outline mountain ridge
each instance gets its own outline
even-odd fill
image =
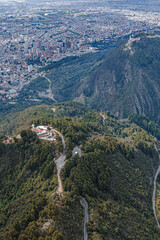
[[[95,70],[89,78],[87,82],[89,83],[88,88],[93,90],[89,90],[90,99],[87,100],[92,106],[96,106],[104,110],[109,110],[113,112],[118,116],[122,118],[126,117],[133,112],[137,113],[144,114],[157,121],[159,120],[159,111],[158,111],[160,103],[160,84],[159,80],[160,76],[160,72],[158,68],[159,58],[159,51],[160,53],[159,45],[160,41],[159,37],[151,39],[142,35],[138,41],[132,42],[133,53],[131,53],[131,49],[126,49],[127,42],[123,43],[117,48],[108,54],[105,60],[101,66]]]
[[[60,62],[51,64],[43,69],[45,72],[45,77],[40,77],[25,86],[19,96],[15,99],[13,103],[7,102],[2,104],[1,114],[11,111],[13,112],[30,106],[44,103],[45,104],[54,104],[53,97],[57,102],[73,101],[77,101],[85,104],[91,108],[95,108],[99,110],[109,110],[121,118],[126,118],[132,113],[144,114],[159,124],[160,114],[160,71],[159,67],[160,63],[160,35],[156,34],[141,34],[143,33],[132,36],[127,40],[122,41],[119,45],[114,48],[92,54],[83,55],[82,57],[73,57],[64,59]],[[52,99],[48,98],[48,86],[50,91],[50,95]]]
[[[134,36],[133,36],[128,40],[123,42],[117,47],[107,53],[106,58],[97,64],[95,69],[91,69],[85,77],[81,77],[78,82],[70,79],[66,85],[68,100],[72,100],[81,101],[87,104],[91,107],[103,110],[108,110],[114,112],[118,117],[123,118],[128,117],[132,112],[146,115],[157,122],[159,121],[160,115],[159,109],[160,105],[160,72],[159,68],[160,60],[159,56],[160,50],[160,40],[159,35],[149,34],[139,34]],[[54,95],[58,94],[63,96],[63,101],[65,99],[60,85],[59,92],[54,88],[56,83],[60,80],[54,78],[52,71],[47,76],[53,81],[52,90]],[[61,83],[63,89],[63,79]]]
[[[85,197],[88,204],[89,221],[88,226],[88,239],[136,239],[150,239],[159,240],[159,234],[154,217],[152,207],[152,193],[154,176],[159,164],[159,160],[158,155],[154,148],[154,141],[160,149],[160,143],[150,134],[128,120],[119,120],[115,115],[110,112],[99,112],[96,110],[85,109],[82,104],[74,103],[66,104],[68,103],[56,103],[52,110],[54,114],[52,116],[50,110],[43,111],[43,118],[38,117],[41,112],[47,106],[42,106],[37,109],[33,108],[33,112],[30,116],[37,111],[37,117],[32,119],[28,128],[21,131],[21,138],[14,138],[14,143],[7,144],[3,144],[4,135],[0,139],[0,174],[1,180],[0,205],[1,214],[0,215],[0,237],[4,240],[9,239],[13,240],[18,238],[21,240],[43,239],[56,240],[81,239],[83,236],[83,225],[84,211],[80,203],[80,196]],[[31,124],[52,127],[60,132],[64,136],[66,148],[66,162],[61,174],[63,189],[63,195],[57,193],[58,182],[55,161],[63,150],[61,140],[57,135],[55,142],[40,140],[30,128]],[[79,146],[82,153],[81,157],[78,155],[72,156],[72,152],[75,146]],[[32,112],[31,108],[27,111]]]

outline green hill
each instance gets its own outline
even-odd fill
[[[1,183],[0,196],[0,239],[41,240],[65,240],[74,239],[78,240],[83,239],[83,223],[84,211],[80,203],[80,196],[84,197],[88,203],[89,211],[88,234],[89,239],[125,239],[150,239],[159,240],[159,233],[153,213],[152,206],[152,196],[154,175],[159,163],[159,158],[153,144],[155,140],[157,145],[160,146],[159,142],[154,137],[138,126],[127,119],[123,120],[119,120],[115,115],[110,112],[102,112],[105,119],[105,127],[103,124],[101,113],[96,110],[90,110],[86,108],[81,104],[75,103],[58,103],[51,107],[45,106],[32,107],[16,115],[17,121],[22,122],[22,126],[30,126],[32,122],[36,125],[47,125],[52,126],[63,134],[65,140],[67,161],[61,173],[61,177],[64,189],[63,194],[56,193],[58,184],[57,177],[57,171],[54,159],[56,160],[62,150],[61,142],[58,137],[56,143],[39,139],[31,130],[21,130],[21,139],[15,139],[15,143],[7,144],[2,143],[4,137],[1,137],[0,148],[0,179]],[[77,155],[72,157],[72,151],[75,146],[79,146],[82,152],[82,158]],[[12,113],[9,117],[10,121],[10,128],[15,132],[20,130],[20,125],[11,124],[13,118]],[[24,113],[26,121],[23,120],[23,113]],[[27,121],[27,113],[29,116]]]
[[[75,82],[79,82],[81,78],[87,76],[89,72],[98,66],[105,57],[106,50],[103,52],[99,52],[91,54],[87,54],[80,57],[69,57],[53,63],[40,70],[44,71],[46,77],[43,75],[32,81],[28,84],[23,87],[21,92],[20,92],[18,97],[13,99],[4,101],[0,100],[0,114],[1,116],[6,114],[13,113],[17,111],[23,110],[31,106],[46,104],[52,105],[55,101],[47,97],[47,91],[49,87],[49,83],[47,79],[48,75],[52,74],[52,81],[51,88],[56,101],[61,102],[66,101],[70,101],[72,98],[71,93],[74,87],[76,87]]]
[[[57,68],[53,68],[47,75],[52,80],[52,88],[55,98],[59,101],[74,100],[83,102],[88,104],[92,107],[105,110],[109,110],[113,112],[118,116],[123,118],[128,116],[132,112],[144,114],[154,120],[159,121],[160,95],[160,86],[159,82],[160,74],[159,66],[160,62],[159,54],[160,50],[160,38],[149,35],[140,35],[132,38],[132,40],[128,40],[124,42],[118,47],[108,53],[105,60],[98,60],[97,58],[94,66],[92,61],[92,67],[88,68],[88,58],[79,59],[76,63],[75,59],[73,64],[66,65],[62,65]],[[129,44],[127,41],[133,41]]]
[[[38,119],[40,120],[45,118],[72,117],[77,117],[82,115],[80,114],[84,114],[87,110],[87,108],[85,105],[75,102],[66,102],[62,103],[57,103],[50,105],[39,105],[30,107],[20,112],[14,111],[9,114],[2,115],[0,118],[0,135],[15,135],[25,128],[30,128],[31,126],[31,121]]]
[[[19,95],[16,99],[5,102],[0,102],[0,111],[1,115],[12,112],[23,110],[28,107],[33,105],[42,104],[50,105],[54,103],[53,99],[48,98],[47,91],[49,87],[49,81],[46,79],[50,79],[51,83],[51,90],[55,100],[59,102],[72,101],[76,101],[85,104],[91,108],[95,108],[101,110],[108,110],[114,112],[119,118],[126,118],[132,113],[144,114],[159,124],[160,114],[159,110],[160,108],[160,71],[159,67],[160,63],[160,39],[159,35],[151,34],[140,34],[127,39],[129,40],[122,41],[120,45],[115,47],[111,50],[108,49],[103,52],[98,52],[91,54],[87,54],[80,57],[70,57],[46,66],[43,70],[44,74],[24,87]]]
[[[133,112],[146,115],[155,121],[159,121],[160,93],[160,72],[159,68],[160,60],[159,56],[160,50],[160,38],[153,35],[138,35],[125,42],[108,54],[105,61],[80,85],[79,94],[83,93],[87,97],[87,101],[91,106],[95,106],[102,109],[113,111],[118,116],[122,118],[126,117]]]

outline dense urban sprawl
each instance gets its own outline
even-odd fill
[[[79,56],[87,53],[94,52],[98,50],[95,43],[100,42],[107,42],[112,40],[116,40],[127,35],[140,31],[159,30],[160,24],[160,15],[157,11],[149,12],[122,9],[109,7],[95,6],[96,3],[74,4],[69,4],[69,2],[50,2],[35,4],[37,3],[28,4],[24,2],[20,3],[16,2],[11,4],[1,4],[0,7],[0,89],[0,100],[11,99],[17,96],[22,89],[24,85],[44,74],[40,69],[48,64],[62,59],[68,56]]]

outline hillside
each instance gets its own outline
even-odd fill
[[[37,120],[42,121],[40,120],[45,118],[72,117],[79,117],[86,112],[88,108],[84,105],[76,102],[65,102],[63,103],[55,103],[51,105],[39,105],[30,107],[25,109],[25,110],[17,112],[11,112],[11,113],[0,116],[0,135],[15,135],[25,128],[29,128],[31,125],[31,121]]]
[[[0,116],[5,116],[5,114],[15,113],[15,112],[23,110],[31,106],[46,104],[50,105],[56,102],[69,101],[71,98],[71,92],[75,86],[75,82],[79,82],[81,78],[88,75],[88,73],[98,66],[104,58],[107,50],[102,51],[104,52],[100,52],[89,54],[84,55],[80,57],[68,57],[61,60],[57,62],[52,63],[40,70],[41,77],[39,77],[32,81],[28,84],[23,87],[19,94],[19,96],[13,99],[0,100]],[[53,96],[55,100],[48,94],[49,84],[50,86],[48,75],[53,72],[52,77],[54,73],[54,79],[55,79],[57,83],[51,81],[51,91],[53,92]]]
[[[160,114],[159,110],[160,108],[160,72],[159,68],[160,62],[160,39],[159,35],[151,34],[139,34],[127,40],[123,40],[120,44],[112,49],[110,48],[91,54],[87,54],[80,57],[69,57],[53,63],[45,67],[41,71],[42,75],[24,87],[17,98],[0,102],[0,115],[3,115],[25,109],[33,105],[42,104],[51,105],[56,102],[75,101],[85,104],[91,108],[95,108],[101,110],[108,110],[114,112],[119,118],[126,118],[132,113],[144,114],[159,124]]]
[[[86,109],[83,105],[76,103],[58,103],[53,106],[54,110],[46,106],[41,106],[30,108],[25,113],[27,119],[27,113],[30,112],[30,116],[35,126],[40,125],[46,125],[58,130],[64,137],[66,148],[66,163],[61,173],[61,177],[63,185],[63,194],[57,193],[58,184],[57,177],[57,171],[54,159],[57,159],[62,151],[61,139],[57,136],[55,142],[40,140],[32,130],[21,130],[21,139],[14,139],[15,143],[7,144],[2,143],[4,137],[1,137],[0,148],[0,179],[1,183],[0,200],[0,238],[5,240],[7,239],[34,240],[56,240],[83,239],[83,223],[84,211],[80,203],[80,196],[84,197],[88,204],[89,217],[88,228],[88,239],[127,239],[147,239],[159,240],[159,232],[154,217],[152,207],[152,196],[154,175],[159,165],[159,159],[153,144],[155,140],[157,145],[160,146],[159,142],[154,137],[138,126],[128,120],[119,120],[115,115],[110,112],[105,112],[101,113],[96,110],[92,110]],[[72,156],[72,150],[78,145],[82,153],[81,157],[77,155]],[[17,119],[22,122],[22,126],[29,126],[28,120],[23,124],[23,112],[17,114]],[[12,113],[9,118],[14,132],[19,131],[20,126],[16,127],[12,122]],[[39,117],[41,112],[44,117]],[[36,110],[37,116],[34,115]]]
[[[160,117],[159,106],[160,108],[160,84],[159,80],[160,76],[160,72],[159,68],[160,60],[159,56],[160,50],[160,38],[155,36],[147,35],[140,35],[134,37],[127,41],[122,43],[119,47],[115,49],[107,55],[106,60],[79,86],[79,96],[82,92],[87,98],[87,102],[92,106],[107,110],[112,110],[118,116],[122,118],[126,117],[133,112],[147,115],[152,119],[158,122]]]
[[[56,168],[54,158],[57,157],[58,143],[56,145],[46,141],[40,142],[36,135],[29,131],[22,131],[21,133],[22,139],[15,142],[15,144],[1,145],[0,159],[1,165],[0,169],[1,183],[0,206],[0,239],[37,239],[40,235],[45,236],[41,239],[47,239],[46,236],[52,235],[56,237],[53,239],[63,239],[61,234],[73,236],[72,234],[78,239],[78,235],[82,235],[82,231],[81,226],[83,217],[82,212],[82,208],[77,199],[72,199],[68,194],[64,194],[63,198],[57,195],[52,195],[52,193],[56,192],[57,186]],[[73,215],[77,216],[78,222],[73,222]],[[66,221],[65,230],[63,228],[63,221]],[[55,217],[57,222],[53,224]],[[69,202],[71,206],[67,207]]]
[[[105,58],[99,53],[74,59],[65,63],[47,68],[46,76],[50,79],[52,91],[55,99],[58,101],[66,101],[73,100],[88,104],[91,108],[95,108],[103,110],[109,110],[115,113],[118,117],[123,118],[127,117],[131,113],[145,114],[153,120],[159,123],[160,113],[160,84],[159,80],[160,76],[160,72],[159,68],[160,62],[160,39],[159,35],[151,35],[140,34],[124,41],[117,47],[107,53]],[[26,93],[34,98],[38,98],[38,91],[42,91],[43,88],[39,86],[47,79],[43,79],[40,81],[39,79],[26,87],[25,92]]]

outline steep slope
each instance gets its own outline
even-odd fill
[[[79,96],[83,93],[86,97],[88,102],[92,107],[96,107],[107,110],[112,110],[118,117],[125,117],[132,112],[144,114],[157,121],[160,119],[160,113],[159,109],[160,105],[160,67],[159,69],[160,61],[160,36],[156,37],[148,35],[140,35],[139,37],[135,37],[120,45],[119,48],[115,49],[107,55],[106,60],[84,81],[80,83],[78,88]]]
[[[58,138],[56,144],[49,141],[40,141],[32,131],[28,130],[27,131],[23,130],[21,133],[21,140],[15,140],[15,143],[5,145],[0,142],[0,179],[1,183],[0,192],[0,239],[6,240],[8,239],[35,240],[42,236],[42,239],[55,239],[63,240],[63,234],[66,239],[71,239],[66,236],[73,236],[73,239],[80,239],[83,234],[82,228],[83,214],[82,207],[79,203],[79,199],[73,199],[67,194],[60,196],[56,194],[57,184],[56,166],[54,160],[57,156],[59,147]],[[72,220],[76,217],[77,221]]]
[[[0,102],[0,114],[5,114],[6,112],[22,110],[30,106],[44,103],[49,104],[53,104],[55,101],[47,95],[49,87],[50,89],[50,94],[57,102],[66,101],[77,101],[88,105],[92,108],[112,111],[120,118],[128,117],[129,114],[133,113],[145,114],[153,120],[159,123],[160,117],[160,64],[160,35],[152,34],[140,34],[132,37],[128,40],[123,41],[119,46],[113,49],[107,49],[106,51],[89,54],[79,57],[73,57],[67,58],[44,67],[42,76],[33,81],[24,87],[18,97],[12,101],[7,99],[6,102]]]
[[[64,192],[58,195],[57,190],[58,184],[54,158],[55,160],[63,150],[61,140],[57,136],[57,141],[54,143],[38,139],[34,133],[29,130],[21,132],[21,139],[17,140],[13,143],[7,145],[0,142],[0,178],[1,182],[0,203],[0,239],[40,240],[53,239],[57,240],[82,239],[83,235],[83,228],[84,210],[80,202],[81,196],[84,197],[88,204],[89,216],[88,229],[89,239],[127,239],[147,239],[159,240],[159,233],[153,213],[152,206],[153,179],[159,164],[159,160],[158,155],[154,148],[154,141],[157,141],[157,147],[159,147],[159,142],[145,131],[133,123],[127,121],[118,120],[116,116],[109,112],[100,113],[95,110],[85,110],[75,103],[68,110],[65,104],[58,104],[57,107],[59,118],[53,116],[48,118],[45,114],[43,118],[38,119],[34,118],[33,121],[35,125],[44,125],[51,126],[59,131],[64,137],[66,145],[66,155],[67,161],[61,173]],[[76,145],[80,147],[82,154],[81,158],[79,155],[72,156],[72,151]],[[66,117],[64,118],[60,117],[60,112],[66,116],[71,114],[72,118]]]
[[[89,72],[93,69],[105,58],[106,50],[104,52],[100,52],[88,54],[78,57],[79,56],[71,57],[67,57],[57,62],[52,63],[40,70],[42,72],[42,76],[39,77],[23,87],[18,97],[4,101],[0,100],[0,114],[3,115],[7,112],[8,113],[23,110],[28,107],[35,105],[42,104],[51,104],[56,101],[60,102],[64,101],[68,101],[71,99],[72,91],[74,91],[76,81],[77,83],[81,78],[88,75]],[[50,94],[47,94],[49,90]],[[55,98],[55,100],[52,99]]]
[[[73,62],[73,69],[71,68],[71,64],[62,65],[52,69],[47,73],[47,77],[51,79],[53,94],[58,101],[73,100],[89,104],[89,107],[112,111],[118,116],[122,118],[126,117],[133,112],[147,115],[153,120],[158,122],[160,118],[160,114],[159,110],[160,104],[160,67],[159,69],[160,61],[160,35],[155,35],[139,34],[139,35],[132,37],[128,40],[123,42],[117,47],[111,51],[108,52],[105,59],[96,57],[96,60],[94,64],[90,65],[90,58],[80,58]]]

